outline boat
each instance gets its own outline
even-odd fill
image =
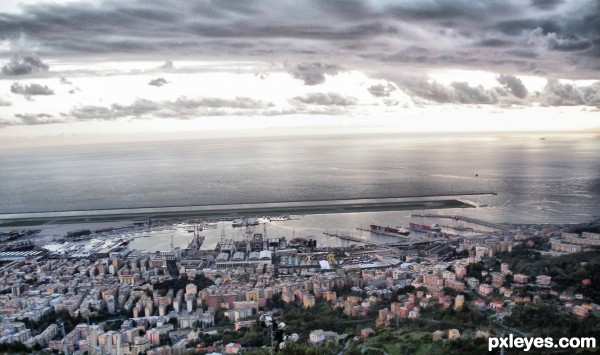
[[[251,226],[258,225],[259,223],[257,218],[248,218],[245,223],[246,226]]]
[[[258,223],[260,224],[264,224],[270,222],[268,218],[266,217],[261,217],[257,218]]]
[[[397,228],[391,227],[385,227],[377,225],[370,225],[370,229],[371,233],[386,235],[391,236],[408,236],[410,233],[410,231],[406,229],[399,226],[395,227]]]
[[[422,224],[414,223],[409,223],[409,229],[414,231],[427,233],[432,232],[441,232],[441,228],[438,224],[434,224],[431,226]]]
[[[290,220],[290,216],[288,215],[281,215],[279,216],[273,216],[269,218],[271,222],[274,221],[285,221]]]
[[[241,219],[234,219],[232,222],[232,227],[243,227],[244,225],[244,221]]]

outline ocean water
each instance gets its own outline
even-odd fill
[[[539,135],[412,136],[387,134],[383,135],[308,136],[301,137],[209,139],[35,148],[3,149],[0,153],[0,219],[19,213],[226,204],[440,195],[494,192],[498,195],[466,197],[485,207],[446,211],[499,222],[546,223],[551,222],[566,223],[587,221],[600,215],[600,138],[592,135],[557,135],[541,140]],[[378,212],[382,216],[389,212]]]

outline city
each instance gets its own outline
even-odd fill
[[[113,240],[83,252],[78,247],[51,251],[39,246],[40,229],[16,229],[2,233],[0,281],[1,347],[5,352],[31,351],[70,354],[141,354],[234,353],[266,354],[270,348],[289,353],[317,351],[328,353],[360,353],[372,348],[394,353],[442,353],[446,348],[474,353],[487,347],[487,338],[509,331],[524,336],[595,336],[600,310],[599,222],[575,225],[523,225],[495,224],[464,217],[466,222],[397,238],[398,242],[382,244],[340,234],[339,238],[353,238],[350,247],[319,246],[323,238],[337,238],[335,234],[290,238],[267,235],[270,224],[285,223],[292,216],[283,215],[272,218],[175,219],[138,221],[126,227],[71,231],[58,239],[64,246],[98,240]],[[172,239],[167,249],[152,251],[129,248],[130,239],[114,237],[128,228],[141,230],[142,234],[170,226],[185,227],[191,238],[186,247],[174,247]],[[215,249],[202,249],[204,228],[222,230]],[[277,331],[262,327],[258,319],[268,316],[286,327]],[[230,231],[237,227],[244,238],[227,238],[224,226]],[[447,216],[448,224],[464,219],[456,216]],[[390,337],[396,340],[378,344],[380,337]],[[434,219],[441,215],[412,215]],[[479,227],[489,229],[487,233],[475,233]]]

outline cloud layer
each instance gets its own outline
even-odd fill
[[[139,0],[123,2],[106,0],[94,5],[76,2],[59,5],[45,3],[23,7],[22,13],[0,14],[0,32],[9,51],[0,52],[7,56],[16,51],[28,51],[36,47],[43,56],[145,55],[150,56],[198,56],[216,58],[259,58],[267,60],[297,58],[306,63],[319,62],[338,63],[371,61],[383,65],[398,63],[415,66],[476,68],[483,69],[497,68],[514,73],[527,73],[537,69],[549,73],[560,73],[582,78],[600,70],[600,4],[597,0],[530,0],[494,0],[475,2],[466,0],[396,1],[291,1],[263,0],[206,2]],[[20,75],[48,69],[46,65],[29,56],[12,59],[3,69],[4,75]],[[298,66],[291,71],[308,85],[319,84],[324,74],[335,74],[335,67]],[[167,61],[162,69],[173,68],[172,62]]]

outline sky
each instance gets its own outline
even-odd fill
[[[253,0],[238,1],[140,0],[122,1],[84,0],[3,0],[0,6],[0,141],[44,140],[75,141],[77,137],[98,140],[135,135],[180,134],[204,136],[264,135],[274,132],[442,132],[471,131],[600,131],[600,2],[596,0],[446,0],[343,1]]]

